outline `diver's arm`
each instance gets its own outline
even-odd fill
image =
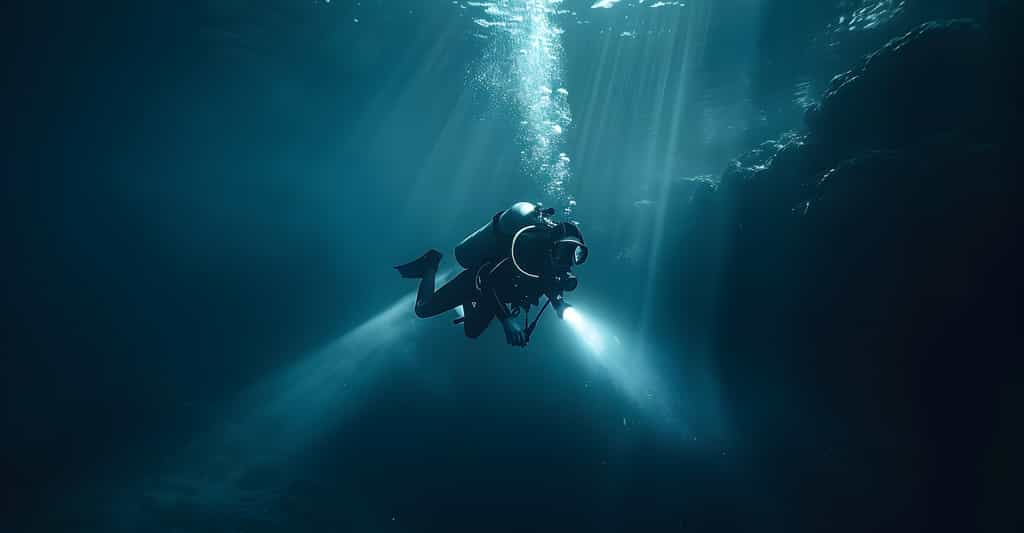
[[[494,314],[502,324],[508,344],[516,346],[525,346],[527,342],[527,336],[524,330],[513,320],[511,311],[498,294],[497,287],[491,284],[491,280],[496,279],[496,276],[502,276],[509,275],[508,269],[511,262],[505,259],[490,270],[484,283],[483,297],[491,299],[490,303],[494,310]],[[505,270],[499,273],[503,267]]]
[[[496,291],[490,288],[489,292],[496,305],[495,310],[495,314],[499,319],[503,327],[506,337],[507,344],[524,347],[527,342],[527,335],[521,326],[512,319],[511,313],[505,304],[499,298]]]
[[[493,300],[496,309],[495,314],[500,320],[504,321],[512,316],[507,306],[503,303],[498,295],[496,290],[491,289],[488,291]]]

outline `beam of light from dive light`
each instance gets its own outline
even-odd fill
[[[603,321],[597,319],[589,313],[580,312],[577,308],[558,298],[551,302],[557,314],[562,319],[582,348],[576,351],[587,367],[596,365],[610,382],[647,413],[675,433],[681,434],[686,424],[680,419],[671,399],[674,395],[667,389],[666,385],[651,366],[644,352],[634,349],[635,340],[623,340]]]
[[[401,356],[408,353],[409,338],[423,323],[411,312],[416,295],[409,293],[375,316],[314,352],[300,358],[291,366],[271,375],[242,393],[217,426],[179,452],[171,470],[162,475],[156,485],[141,489],[146,497],[170,505],[183,497],[196,507],[214,513],[248,513],[248,508],[240,502],[249,502],[253,505],[276,501],[285,487],[275,485],[256,489],[246,486],[245,479],[250,473],[268,467],[282,472],[289,463],[301,461],[303,452],[325,434],[335,430],[371,393],[375,379]]]
[[[606,345],[604,335],[596,328],[594,324],[587,320],[575,307],[565,304],[560,313],[562,318],[591,352],[598,356],[603,355],[606,349]]]

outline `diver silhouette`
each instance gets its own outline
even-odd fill
[[[443,254],[432,249],[413,262],[395,267],[404,278],[421,278],[414,310],[418,317],[428,318],[463,305],[464,317],[454,322],[464,322],[464,331],[467,337],[476,338],[486,329],[494,317],[498,317],[504,329],[507,342],[515,346],[526,346],[542,312],[551,304],[560,318],[569,304],[563,300],[563,292],[573,291],[578,284],[571,268],[585,262],[589,254],[582,233],[575,222],[553,222],[554,209],[544,209],[538,204],[520,202],[493,216],[492,220],[465,238],[455,249],[455,257],[464,270],[435,292],[435,277]],[[529,322],[529,308],[538,305],[541,296],[548,298],[533,322]],[[521,310],[526,312],[523,327],[514,321]]]

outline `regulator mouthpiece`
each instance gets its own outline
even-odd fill
[[[553,276],[551,283],[555,290],[562,292],[572,292],[578,287],[578,278],[570,272],[563,273]]]

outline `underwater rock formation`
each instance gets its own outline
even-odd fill
[[[661,280],[689,319],[687,325],[666,324],[659,333],[694,347],[712,347],[736,424],[749,430],[748,457],[762,484],[755,489],[801,504],[799,511],[824,530],[983,529],[1010,519],[1012,505],[993,496],[1005,492],[1014,476],[1010,456],[1020,437],[1010,433],[1009,399],[1016,396],[1022,348],[1016,317],[1021,290],[1019,157],[1011,131],[1019,125],[1017,67],[1006,50],[1011,34],[967,20],[928,23],[890,42],[832,81],[818,105],[807,112],[805,131],[787,133],[734,160],[717,183],[681,181],[674,187],[670,238],[680,244],[667,261],[679,266]],[[807,434],[810,426],[816,439],[796,443],[790,435]],[[853,501],[871,503],[870,509],[852,509]]]
[[[981,137],[998,110],[993,108],[994,75],[985,35],[972,20],[928,23],[903,36],[891,41],[852,70],[835,77],[819,105],[809,110],[806,119],[811,135],[825,138],[838,153],[828,155],[835,157],[869,148],[904,146],[940,130],[956,128],[965,135]]]

